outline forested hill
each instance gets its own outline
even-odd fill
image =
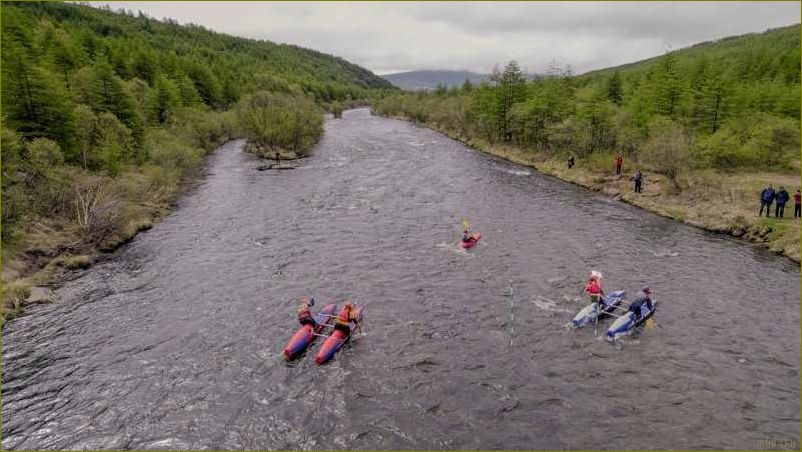
[[[2,4],[3,46],[26,53],[33,64],[42,64],[48,58],[69,78],[71,71],[102,58],[110,63],[116,75],[125,80],[139,79],[152,84],[159,73],[163,73],[178,84],[186,74],[198,88],[206,103],[217,108],[233,104],[242,94],[263,88],[285,90],[293,84],[322,102],[365,97],[365,88],[394,88],[389,82],[367,70],[340,58],[300,47],[234,37],[214,32],[196,25],[182,26],[171,20],[164,22],[141,15],[123,14],[82,5],[52,2],[11,2]]]
[[[730,75],[748,79],[762,79],[779,77],[790,83],[798,83],[800,79],[800,24],[768,30],[766,32],[727,37],[719,40],[699,43],[692,46],[671,52],[679,65],[700,64],[708,65]],[[584,74],[580,77],[594,79],[600,77],[607,77],[616,72],[635,74],[645,72],[665,58],[665,54],[640,61],[593,71]]]
[[[478,84],[487,79],[488,75],[467,71],[435,70],[421,70],[414,71],[394,73],[382,75],[382,77],[388,80],[401,89],[413,91],[418,90],[433,90],[439,86],[452,87],[460,87],[467,80],[474,84]]]
[[[396,87],[369,71],[340,58],[294,46],[227,36],[201,27],[76,4],[52,2],[2,2],[2,103],[2,234],[4,273],[11,267],[24,274],[46,262],[35,256],[80,255],[83,263],[98,249],[111,249],[164,213],[183,181],[197,173],[205,154],[230,138],[247,138],[250,152],[293,158],[310,151],[323,132],[324,109],[337,115],[346,107],[366,101]],[[18,304],[3,293],[3,313],[16,312]],[[18,266],[5,264],[21,260]]]

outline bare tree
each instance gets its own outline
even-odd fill
[[[86,240],[91,241],[102,240],[105,235],[113,231],[117,226],[117,221],[120,216],[120,202],[111,192],[109,178],[91,176],[86,178],[82,178],[73,185],[76,221],[83,232]]]

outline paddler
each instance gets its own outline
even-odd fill
[[[334,327],[335,330],[340,330],[346,337],[351,334],[351,330],[349,324],[351,321],[358,322],[356,311],[352,302],[351,301],[347,301],[342,308],[339,313],[335,322]]]
[[[629,311],[633,313],[633,317],[636,323],[640,321],[642,316],[641,312],[642,310],[642,306],[645,304],[647,308],[651,311],[653,308],[653,304],[651,299],[652,291],[649,287],[644,287],[635,299],[629,306]]]
[[[316,328],[316,323],[309,308],[314,306],[314,298],[305,298],[301,300],[300,306],[298,312],[298,320],[301,325],[309,325],[313,327],[311,328]]]
[[[587,282],[584,290],[590,297],[591,301],[597,305],[597,313],[601,313],[603,296],[605,296],[602,287],[602,274],[596,270],[590,272],[589,280]]]
[[[473,235],[474,234],[470,233],[469,229],[465,229],[463,233],[462,240],[463,243],[470,243],[473,239]]]

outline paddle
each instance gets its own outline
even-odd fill
[[[467,219],[463,219],[462,222],[463,231],[470,231],[470,224]],[[469,237],[473,237],[474,234],[473,233],[469,233]]]
[[[514,329],[514,291],[512,281],[509,281],[510,308],[510,347],[514,346],[513,345]]]

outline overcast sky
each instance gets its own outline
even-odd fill
[[[513,58],[530,72],[542,72],[552,60],[572,65],[577,73],[639,60],[703,41],[800,23],[800,2],[788,2],[458,2],[205,2],[112,2],[111,7],[143,12],[154,18],[172,18],[182,23],[192,22],[227,34],[294,44],[340,56],[380,74],[418,69],[464,69],[488,73],[496,63],[502,65]]]

